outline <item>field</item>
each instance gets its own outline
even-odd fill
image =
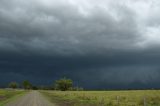
[[[57,105],[62,106],[160,106],[160,90],[130,90],[126,91],[39,91],[44,95],[52,102],[57,103]]]
[[[0,89],[0,106],[3,106],[10,101],[14,99],[16,99],[16,97],[20,96],[24,94],[25,94],[26,91],[18,90],[8,90]]]

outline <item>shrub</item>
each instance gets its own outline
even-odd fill
[[[9,88],[14,88],[12,89],[18,88],[18,83],[16,82],[10,82],[9,84]]]
[[[24,80],[22,84],[24,89],[32,89],[32,85],[29,81],[25,80],[25,82]]]
[[[73,81],[71,79],[63,78],[62,79],[56,80],[55,84],[55,88],[59,90],[63,91],[70,90],[68,89],[72,88],[73,84]]]

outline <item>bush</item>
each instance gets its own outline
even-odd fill
[[[22,84],[24,89],[32,89],[32,85],[29,81],[25,80],[25,82],[24,80]]]
[[[82,91],[85,90],[81,87],[72,87],[68,90],[75,91]]]
[[[71,89],[73,85],[73,81],[71,79],[61,78],[63,79],[56,80],[55,84],[55,88],[58,90],[65,91],[70,89],[70,87]]]
[[[9,88],[14,88],[12,89],[18,88],[18,83],[16,82],[10,82],[9,84]]]

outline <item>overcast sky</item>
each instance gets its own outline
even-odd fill
[[[0,85],[2,86],[11,81],[16,81],[21,82],[24,80],[30,80],[32,83],[40,85],[47,85],[53,83],[54,80],[65,76],[71,78],[75,81],[75,85],[90,88],[102,89],[109,88],[160,88],[160,65],[160,13],[159,15],[160,7],[160,1],[156,0],[0,0]]]

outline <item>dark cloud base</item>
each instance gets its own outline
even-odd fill
[[[158,83],[160,83],[159,76],[160,78],[160,68],[158,63],[160,62],[159,56],[154,55],[153,57],[149,52],[145,51],[141,52],[122,52],[118,51],[111,54],[115,54],[111,56],[99,55],[90,55],[82,56],[78,55],[68,56],[58,56],[30,55],[26,55],[10,53],[4,53],[0,55],[0,82],[1,86],[5,85],[11,81],[16,81],[21,82],[26,79],[37,85],[48,85],[53,84],[53,81],[59,78],[66,77],[72,78],[77,86],[82,86],[89,89],[135,89],[154,88],[158,88],[160,87]],[[148,55],[144,55],[144,52],[148,54]]]

